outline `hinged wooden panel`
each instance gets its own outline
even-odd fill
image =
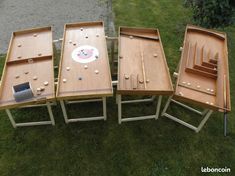
[[[117,92],[121,94],[131,94],[162,95],[164,94],[169,95],[173,93],[173,89],[169,72],[163,49],[159,32],[157,29],[132,28],[126,27],[121,27],[119,31],[119,42],[118,75],[118,88]]]
[[[219,32],[205,29],[194,26],[188,25],[185,34],[183,52],[182,52],[178,78],[176,87],[175,96],[176,99],[201,105],[203,107],[216,110],[223,111],[225,108],[227,112],[231,110],[230,96],[229,75],[228,59],[227,42],[226,34]]]
[[[41,102],[42,98],[45,100],[51,100],[55,99],[54,84],[53,57],[52,36],[52,32],[51,27],[47,27],[43,28],[39,28],[26,30],[13,33],[9,46],[4,68],[3,73],[1,86],[0,93],[0,109],[17,107],[23,105]],[[12,87],[25,82],[29,82],[32,87],[33,92],[34,96],[33,98],[18,102],[16,102],[13,96],[13,92]],[[43,84],[47,81],[47,85]]]
[[[69,24],[65,25],[61,57],[59,72],[57,92],[57,99],[68,99],[87,98],[107,96],[112,96],[113,93],[112,86],[110,70],[106,41],[103,23],[101,22],[87,22],[83,23]]]

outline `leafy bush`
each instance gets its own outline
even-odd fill
[[[193,16],[194,20],[196,23],[205,27],[212,27],[210,28],[217,27],[223,27],[228,25],[231,24],[232,16],[232,12],[233,14],[231,3],[232,5],[232,0],[185,0],[185,3],[184,1],[185,6],[191,6],[193,10]]]

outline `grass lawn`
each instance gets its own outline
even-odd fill
[[[56,122],[56,126],[27,127],[23,128],[13,129],[7,116],[4,111],[0,111],[0,176],[41,176],[48,175],[52,176],[93,175],[107,176],[111,175],[122,176],[128,175],[141,176],[166,176],[201,175],[201,166],[216,167],[231,167],[232,173],[223,175],[235,175],[235,115],[234,111],[229,114],[229,136],[225,138],[223,135],[223,114],[219,113],[214,113],[200,133],[198,134],[165,118],[157,120],[150,120],[126,123],[118,126],[117,119],[117,108],[114,98],[109,98],[107,107],[108,119],[106,122],[101,121],[69,124],[65,126],[60,106],[53,107],[53,110]],[[158,27],[159,28],[168,64],[172,74],[178,63],[180,58],[179,47],[182,45],[184,32],[186,24],[191,23],[191,11],[182,6],[182,0],[128,0],[115,0],[113,3],[113,9],[115,13],[115,27],[122,26]],[[229,54],[230,76],[232,107],[235,107],[235,68],[235,26],[231,26],[221,30],[227,32],[229,41]],[[30,120],[26,117],[32,117],[35,119],[43,119],[47,118],[47,111],[43,108],[36,109],[22,109],[13,112],[18,121]],[[97,112],[97,104],[89,104],[89,106],[85,105],[74,105],[69,107],[71,116],[86,115],[92,115],[102,112]],[[132,115],[142,113],[150,113],[154,111],[154,107],[150,102],[144,106],[140,105],[127,106],[124,110],[126,115]],[[188,120],[193,117],[192,123],[197,123],[200,119],[195,115],[181,109],[180,107],[174,106],[168,110]],[[0,55],[0,67],[2,68],[4,60],[4,55]]]

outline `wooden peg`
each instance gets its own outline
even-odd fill
[[[137,89],[137,79],[136,75],[131,75],[131,81],[132,89]]]
[[[47,81],[45,81],[44,84],[46,86],[48,86],[49,82]]]
[[[125,74],[124,75],[125,79],[128,80],[129,79],[129,75]]]
[[[38,79],[36,75],[35,77],[34,75],[33,80],[37,80]]]

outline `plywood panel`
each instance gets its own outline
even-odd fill
[[[54,84],[53,58],[52,39],[52,32],[50,27],[40,28],[27,30],[13,33],[9,47],[2,78],[2,82],[0,92],[0,109],[18,107],[22,105],[37,103],[42,101],[51,100],[55,99]],[[13,96],[12,86],[17,85],[25,82],[29,82],[31,85],[33,90],[34,96],[33,98],[19,102],[16,102]],[[37,94],[37,88],[41,88],[45,90],[38,92]],[[44,82],[48,82],[48,85],[44,86]],[[39,57],[38,55],[39,51],[41,53]],[[17,58],[18,55],[22,56],[19,58]],[[16,46],[20,43],[20,47]],[[32,35],[37,34],[37,37]]]
[[[106,40],[104,31],[104,27],[102,22],[89,22],[85,23],[69,24],[65,25],[63,45],[61,57],[61,61],[60,66],[57,91],[57,99],[66,99],[85,98],[107,96],[111,96],[113,92],[112,87],[110,69],[107,51]],[[97,49],[99,54],[98,58],[88,63],[82,63],[75,61],[72,57],[73,51],[79,47],[83,47],[84,45],[88,45]]]
[[[175,94],[175,98],[201,105],[203,107],[211,109],[223,111],[223,110],[230,111],[231,109],[230,98],[229,77],[228,64],[227,41],[226,34],[201,28],[194,26],[188,25],[186,29],[184,41],[184,48],[182,53],[179,72],[179,76],[177,82]],[[226,99],[224,96],[224,92],[226,92]],[[225,84],[226,89],[223,88]]]
[[[165,57],[159,33],[157,29],[130,28],[126,27],[121,27],[119,33],[119,41],[118,80],[118,88],[117,92],[121,94],[148,94],[159,95],[164,94],[168,95],[174,92],[173,90],[168,68]]]

